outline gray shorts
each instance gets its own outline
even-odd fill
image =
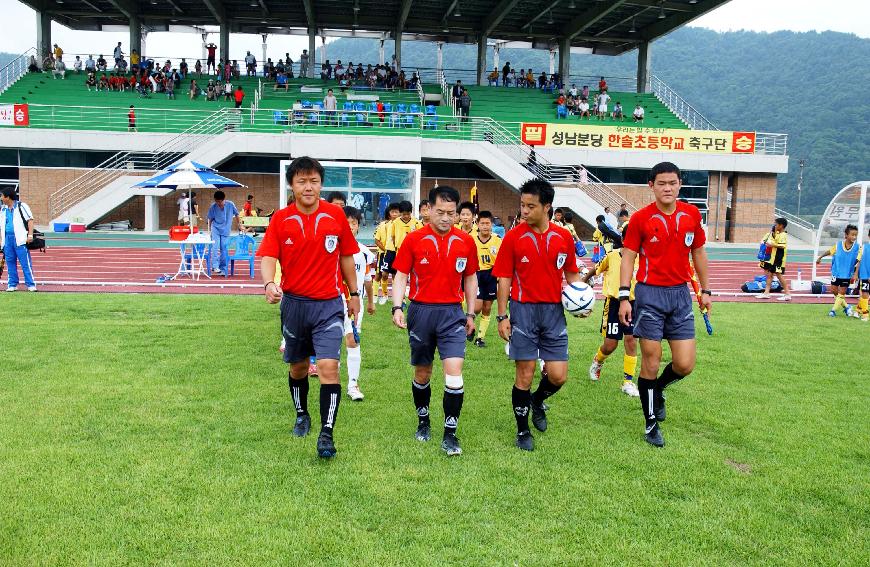
[[[344,327],[343,300],[339,297],[328,300],[315,300],[284,293],[280,306],[282,333],[286,343],[283,357],[285,362],[293,363],[305,360],[314,355],[319,359],[332,359],[339,360]]]
[[[437,346],[441,360],[449,358],[465,358],[466,336],[465,332],[466,318],[460,304],[429,304],[411,301],[407,314],[407,321],[411,351],[410,364],[414,366],[429,366],[433,364],[435,350]]]
[[[545,361],[568,361],[568,344],[567,325],[563,306],[559,303],[526,303],[510,300],[510,321],[512,329],[509,345],[509,359],[523,361],[541,359]]]
[[[658,341],[663,339],[672,340],[695,339],[695,330],[693,304],[689,290],[686,284],[671,286],[657,286],[649,285],[638,282],[635,288],[635,304],[633,314],[634,337]]]

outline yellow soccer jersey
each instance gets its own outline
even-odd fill
[[[474,238],[477,234],[478,232],[477,225],[473,223],[471,231],[467,233]],[[456,229],[463,230],[461,226],[461,223],[457,223],[454,225]]]
[[[781,248],[772,248],[769,263],[778,266],[785,266],[787,253],[787,233],[783,231],[778,233],[774,232],[767,235],[765,242],[769,245],[781,246]]]
[[[385,246],[388,240],[389,231],[391,220],[383,220],[376,228],[374,234],[374,238],[376,242],[378,250],[382,252],[386,250]]]
[[[613,242],[609,239],[604,236],[600,230],[596,229],[593,234],[593,240],[598,244],[604,247],[604,250],[608,253],[612,251],[613,247]]]
[[[480,240],[479,234],[474,234],[473,237],[477,247],[478,261],[480,271],[488,270],[492,269],[502,242],[501,238],[493,233],[485,243]]]
[[[609,252],[601,262],[599,262],[596,268],[596,275],[603,275],[602,294],[607,297],[617,298],[619,294],[621,265],[622,257],[619,250],[614,250]],[[634,296],[636,280],[633,274],[631,281],[630,299],[634,301]],[[634,266],[635,274],[638,267],[638,259],[636,257]]]
[[[423,227],[422,222],[415,218],[411,218],[406,224],[401,218],[396,218],[391,224],[387,241],[387,250],[398,250],[406,236],[413,231]]]

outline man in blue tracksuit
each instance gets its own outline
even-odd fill
[[[30,253],[26,245],[33,240],[34,222],[32,213],[29,207],[25,204],[16,200],[15,190],[11,187],[4,187],[0,193],[0,200],[2,204],[0,208],[0,245],[3,251],[8,271],[7,292],[16,292],[19,280],[17,267],[20,263],[28,291],[37,291],[33,275]]]
[[[219,190],[214,193],[214,202],[209,208],[207,216],[212,243],[211,262],[213,266],[217,265],[212,272],[219,272],[223,275],[227,275],[228,261],[228,246],[233,217],[238,220],[239,212],[234,203],[226,199],[225,193]],[[216,261],[215,254],[219,255]]]

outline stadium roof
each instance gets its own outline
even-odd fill
[[[80,30],[115,30],[120,26],[127,27],[130,17],[138,17],[146,31],[190,31],[190,27],[227,25],[231,33],[307,34],[310,28],[325,36],[392,37],[401,32],[403,40],[442,41],[456,43],[477,43],[481,34],[492,40],[501,40],[538,48],[555,46],[560,39],[569,38],[572,46],[600,54],[619,54],[635,48],[639,43],[663,36],[723,4],[729,0],[322,0],[20,0],[69,28]]]

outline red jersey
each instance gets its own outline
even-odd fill
[[[295,203],[274,213],[256,255],[278,258],[282,272],[281,288],[286,293],[311,299],[324,300],[333,299],[339,296],[343,279],[340,269],[339,256],[351,256],[359,251],[359,247],[352,233],[342,208],[320,199],[317,210],[310,214],[300,213]]]
[[[428,223],[422,228],[409,233],[404,239],[393,263],[393,268],[410,276],[410,300],[426,303],[441,304],[461,303],[462,299],[461,283],[464,277],[476,274],[478,268],[477,249],[473,239],[469,235],[453,226],[445,236],[439,236]]]
[[[244,92],[240,90],[236,90],[234,94],[234,99],[236,103],[240,103],[243,101],[244,95],[245,97]]]
[[[134,110],[131,109],[128,113],[128,119],[130,123],[131,123],[135,122],[136,116]]]
[[[637,281],[646,284],[660,286],[671,286],[685,284],[690,281],[689,252],[704,245],[706,241],[701,214],[696,206],[678,201],[675,211],[670,216],[660,211],[654,202],[633,214],[626,229],[623,243],[626,248],[639,253]]]
[[[511,299],[525,303],[559,303],[561,299],[563,272],[578,273],[573,237],[567,230],[550,222],[547,229],[543,234],[536,233],[528,224],[523,222],[512,229],[505,235],[491,274],[496,277],[511,278]]]

